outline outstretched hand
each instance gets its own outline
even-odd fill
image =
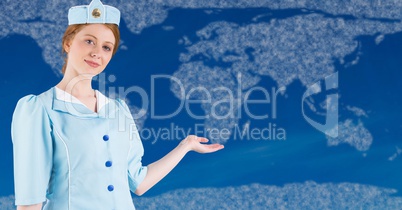
[[[182,141],[180,144],[186,145],[188,147],[189,151],[194,151],[200,153],[210,153],[215,152],[224,148],[224,146],[220,144],[217,143],[213,144],[204,144],[210,141],[206,138],[200,137],[193,135],[189,135],[183,140]]]
[[[158,182],[170,172],[182,159],[189,151],[194,151],[200,153],[210,153],[215,152],[224,148],[224,146],[220,144],[206,144],[209,140],[206,138],[200,137],[193,135],[189,135],[176,147],[166,155],[162,158],[152,163],[147,166],[148,169],[145,178],[137,188],[135,192],[137,195],[141,195],[144,193]]]

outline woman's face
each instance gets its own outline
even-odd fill
[[[103,24],[89,24],[80,30],[69,43],[66,44],[65,49],[68,54],[68,61],[66,70],[66,74],[69,71],[74,71],[74,74],[79,75],[85,74],[96,75],[102,72],[105,68],[109,62],[112,57],[112,54],[115,43],[115,38],[112,31]]]

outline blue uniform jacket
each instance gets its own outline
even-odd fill
[[[20,99],[14,111],[12,123],[12,132],[14,163],[14,173],[16,205],[27,205],[45,202],[43,209],[71,210],[80,209],[107,209],[124,210],[135,209],[129,191],[134,191],[147,174],[147,168],[142,166],[143,147],[135,124],[129,109],[124,101],[117,99],[109,99],[96,90],[98,110],[97,114],[90,110],[76,98],[56,87],[53,87],[47,91],[37,96],[29,95]]]

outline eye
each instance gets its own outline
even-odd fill
[[[90,44],[94,45],[94,42],[93,41],[89,39],[90,40],[86,40],[84,41],[88,44]]]
[[[111,51],[111,48],[108,46],[103,46],[103,49],[107,51]]]

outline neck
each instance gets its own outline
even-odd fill
[[[63,77],[63,79],[55,86],[74,96],[78,98],[82,97],[93,96],[94,96],[94,91],[92,88],[92,79],[95,75],[86,74],[76,75],[70,73],[69,74],[67,70],[65,74]]]

